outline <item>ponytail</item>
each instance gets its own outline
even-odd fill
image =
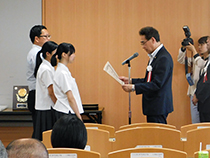
[[[42,63],[42,59],[40,55],[41,55],[42,52],[42,56],[45,60],[46,58],[46,52],[49,52],[51,55],[52,51],[53,51],[58,47],[57,43],[56,43],[52,41],[47,41],[49,42],[45,42],[44,45],[43,45],[41,50],[37,53],[36,60],[36,65],[34,71],[34,75],[36,79],[37,73],[37,72],[41,63]]]
[[[36,58],[36,64],[34,72],[35,79],[36,78],[38,69],[40,65],[42,62],[42,60],[40,56],[42,52],[42,50],[41,50],[37,53]]]

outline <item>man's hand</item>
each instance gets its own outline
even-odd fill
[[[131,92],[132,90],[132,86],[134,85],[130,84],[125,84],[123,85],[122,86],[123,90],[126,92]]]
[[[123,76],[119,76],[120,81],[121,80],[126,84],[128,84],[128,77]]]

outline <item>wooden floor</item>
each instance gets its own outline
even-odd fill
[[[0,127],[0,140],[1,140],[5,147],[12,141],[16,139],[23,138],[31,138],[33,129],[33,127]]]

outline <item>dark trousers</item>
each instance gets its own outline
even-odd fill
[[[205,113],[199,112],[200,122],[210,122],[210,113]]]
[[[35,110],[36,112],[35,107],[35,97],[36,91],[35,90],[31,90],[30,92],[29,90],[29,94],[27,102],[28,104],[28,108],[29,110],[32,114],[33,130],[32,138],[34,138],[34,134],[35,124],[36,118],[36,114]]]
[[[168,114],[163,114],[165,115],[147,115],[147,122],[150,123],[160,123],[167,124],[167,121],[166,121]]]

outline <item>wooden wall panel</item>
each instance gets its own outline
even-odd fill
[[[138,33],[140,29],[145,26],[152,26],[159,30],[162,42],[171,54],[174,61],[173,86],[174,108],[174,112],[168,116],[168,123],[174,125],[179,129],[182,125],[191,123],[190,114],[189,99],[186,95],[187,91],[187,84],[184,73],[184,66],[179,64],[177,61],[178,50],[181,42],[184,37],[182,26],[186,24],[189,25],[193,39],[197,42],[198,38],[204,35],[209,35],[210,31],[210,12],[209,8],[210,4],[210,0],[195,1],[197,0],[176,0],[174,1],[168,0],[93,0],[43,0],[43,24],[46,25],[52,36],[52,40],[59,42],[71,42],[76,48],[76,61],[68,67],[76,79],[80,92],[83,103],[96,103],[105,108],[103,119],[103,123],[113,125],[117,129],[122,125],[128,124],[128,94],[124,92],[119,84],[103,71],[103,67],[108,60],[111,63],[119,75],[128,75],[128,69],[126,65],[122,66],[122,61],[134,53],[139,52],[140,56],[131,62],[131,77],[144,77],[148,57],[146,53],[141,47]],[[145,122],[145,118],[142,113],[141,106],[141,95],[131,94],[132,114],[132,123],[139,122]]]
[[[14,140],[22,138],[31,138],[33,130],[33,127],[0,127],[0,139],[6,148],[8,144]]]

